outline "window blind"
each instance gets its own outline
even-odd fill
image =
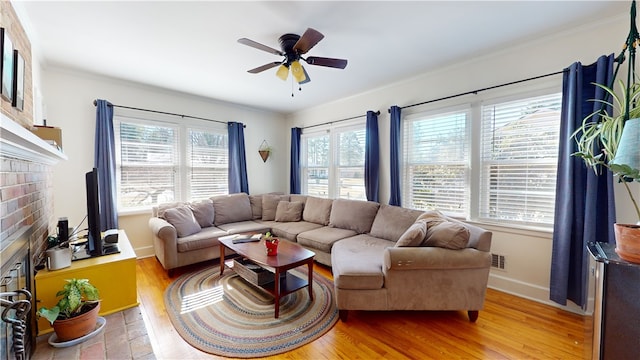
[[[304,189],[307,195],[325,198],[329,198],[329,168],[330,146],[329,134],[322,134],[324,135],[303,136],[303,154],[307,153],[303,165],[303,171],[302,176],[306,189]]]
[[[194,200],[205,199],[215,195],[222,195],[228,193],[228,135],[225,133],[219,133],[203,130],[189,129],[189,144],[187,153],[189,186],[189,199]]]
[[[403,187],[403,202],[410,208],[426,210],[435,209],[451,213],[467,216],[469,212],[469,170],[468,111],[457,111],[426,116],[419,116],[403,121],[403,153],[404,159],[402,189]]]
[[[337,147],[338,157],[337,161],[338,167],[336,174],[336,180],[338,191],[338,197],[347,199],[366,200],[366,194],[364,186],[365,139],[366,135],[366,131],[363,127],[356,129],[350,129],[338,130],[337,136]]]
[[[179,178],[176,173],[179,166],[178,131],[177,127],[162,125],[117,121],[114,127],[117,151],[117,171],[118,207],[123,209],[149,206],[161,202],[175,201],[179,196]]]
[[[558,145],[561,105],[561,94],[557,93],[514,101],[486,105],[482,107],[482,133],[480,217],[486,219],[501,220],[548,225],[553,224]]]

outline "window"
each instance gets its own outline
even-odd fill
[[[119,210],[147,209],[152,205],[165,202],[197,200],[228,192],[227,170],[228,158],[227,135],[225,126],[210,126],[205,129],[163,122],[120,117],[114,117],[114,126],[116,149],[116,178]]]
[[[467,217],[469,210],[469,151],[468,120],[470,116],[468,110],[428,115],[420,114],[403,120],[403,149],[404,159],[402,187],[403,191],[403,205],[410,208],[425,210],[436,209],[450,214],[454,214]]]
[[[325,198],[338,198],[366,200],[364,184],[365,138],[366,132],[364,122],[345,126],[327,128],[313,132],[303,133],[301,137],[301,158],[302,162],[301,176],[303,180],[302,192],[307,195]]]
[[[486,219],[544,225],[553,225],[559,131],[561,106],[561,94],[553,94],[514,101],[486,105],[482,106],[481,169],[480,209],[478,217]]]

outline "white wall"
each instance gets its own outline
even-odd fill
[[[548,37],[537,39],[474,59],[469,59],[442,69],[354,96],[296,113],[288,116],[289,126],[306,126],[363,114],[368,110],[380,110],[379,123],[381,164],[380,195],[381,203],[389,200],[389,119],[388,108],[393,105],[403,106],[559,71],[576,61],[586,64],[593,63],[600,55],[619,52],[628,32],[628,14],[622,14],[615,18],[605,19],[598,23]],[[492,252],[506,255],[507,262],[506,271],[491,271],[490,286],[507,292],[549,303],[549,282],[552,244],[550,231],[541,231],[533,229],[515,229],[493,224],[477,224],[493,231]],[[455,99],[403,110],[403,115],[456,104],[478,101],[474,94]],[[526,87],[544,88],[552,86],[561,91],[562,76],[558,75],[528,83]],[[622,197],[618,205],[618,217],[620,222],[634,222],[634,215],[628,201]],[[484,96],[502,97],[523,90],[523,85],[516,85],[480,93]],[[619,186],[617,195],[625,189]],[[640,195],[636,185],[634,191]]]
[[[77,226],[86,214],[86,206],[84,174],[93,167],[94,155],[95,110],[94,99],[105,99],[114,104],[187,115],[223,121],[238,121],[245,124],[245,142],[250,193],[258,193],[288,190],[287,159],[289,155],[287,140],[289,136],[283,115],[242,106],[147,86],[125,81],[58,68],[44,68],[42,75],[44,101],[47,105],[47,125],[61,127],[63,135],[63,150],[70,160],[58,164],[54,170],[54,200],[56,217],[68,216],[70,225]],[[120,215],[119,224],[127,233],[138,256],[153,256],[152,237],[147,226],[149,214]],[[265,138],[274,150],[265,164],[257,152],[260,145]],[[115,108],[115,113],[147,118],[159,115]]]

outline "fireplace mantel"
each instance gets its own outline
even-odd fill
[[[61,160],[68,160],[66,155],[5,115],[0,113],[0,157],[9,157],[51,165],[55,164]]]

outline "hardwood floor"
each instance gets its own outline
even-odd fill
[[[466,311],[452,312],[405,311],[379,312],[352,311],[346,324],[339,321],[333,329],[316,341],[277,357],[287,359],[526,359],[582,359],[591,357],[591,318],[571,313],[546,305],[489,289],[485,303],[485,309],[481,311],[476,323],[469,323]],[[188,345],[174,329],[164,310],[163,291],[173,280],[182,274],[204,266],[215,266],[215,262],[178,269],[170,278],[155,258],[137,259],[138,292],[141,308],[157,359],[209,359],[217,357],[202,352]],[[315,271],[331,279],[330,268],[316,264]]]

